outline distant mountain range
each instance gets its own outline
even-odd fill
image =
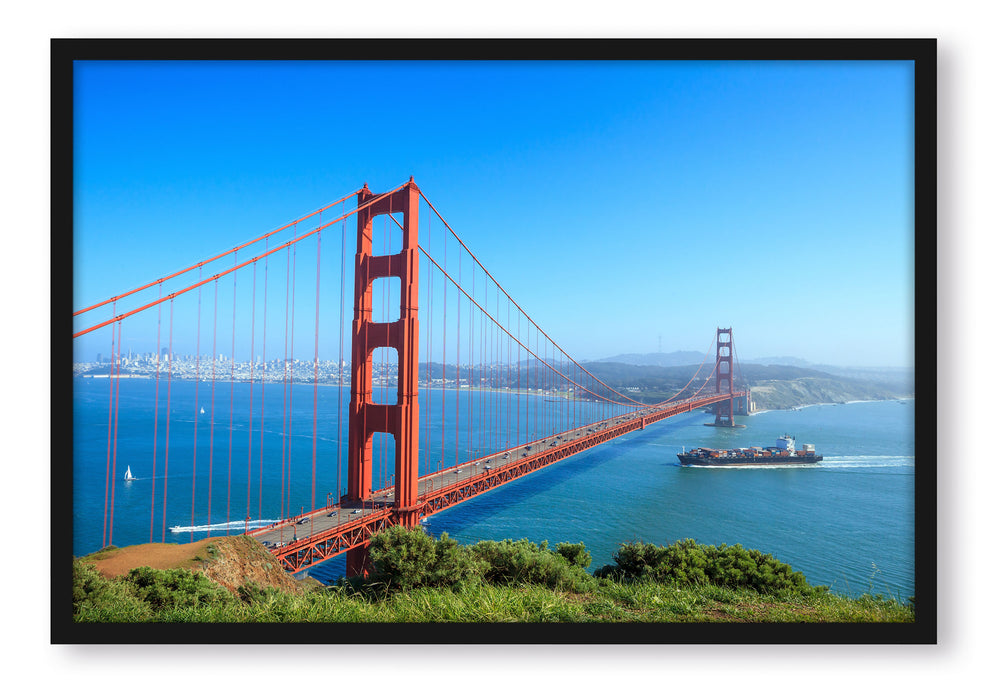
[[[913,368],[892,367],[851,367],[811,363],[801,358],[792,356],[772,356],[752,359],[744,358],[740,361],[745,365],[756,365],[794,367],[819,371],[838,376],[852,377],[862,379],[875,379],[913,376],[914,372]],[[695,351],[677,351],[665,353],[656,352],[650,353],[627,353],[600,359],[595,361],[601,363],[617,363],[642,366],[674,367],[688,365],[696,366],[704,360],[705,354]]]
[[[814,403],[843,402],[852,400],[885,399],[910,395],[914,392],[914,368],[870,367],[848,367],[814,364],[793,356],[778,356],[744,360],[738,368],[738,377],[744,384],[753,388],[753,397],[759,409],[784,408]],[[619,387],[628,387],[645,401],[663,400],[689,380],[705,356],[701,352],[681,351],[668,353],[630,353],[582,364],[605,383]]]
[[[618,363],[643,366],[657,366],[670,367],[688,365],[698,365],[706,358],[703,353],[695,351],[677,351],[665,353],[660,352],[648,353],[628,353],[600,359],[595,362],[608,363]]]

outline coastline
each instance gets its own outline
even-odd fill
[[[565,401],[573,399],[579,401],[589,401],[588,397],[574,399],[570,392],[551,392],[541,389],[530,389],[526,390],[506,387],[450,386],[430,384],[419,384],[419,391],[469,391],[473,392],[488,391],[538,398],[553,402]],[[824,401],[769,408],[760,408],[741,415],[755,415],[775,411],[796,411],[815,406],[914,400],[914,395],[874,399],[852,399],[844,401]],[[155,379],[154,374],[122,374],[113,376],[114,379],[137,379],[148,380]],[[210,383],[211,378],[179,377],[173,376],[170,381],[197,382]],[[109,379],[109,374],[76,374],[72,379]],[[310,387],[314,385],[313,379],[297,378],[292,379],[291,384]],[[253,382],[271,385],[286,383],[284,377],[263,381],[256,377]],[[317,382],[316,386],[341,387],[339,382]],[[234,377],[233,381],[237,383],[252,383],[248,378]],[[228,374],[222,381],[229,383],[231,380]],[[395,385],[386,385],[389,390]],[[167,378],[159,377],[159,381]]]
[[[915,396],[908,396],[904,397],[896,397],[888,399],[866,399],[852,400],[840,402],[825,402],[805,404],[784,408],[770,408],[751,411],[745,415],[754,415],[772,412],[781,412],[794,411],[817,406],[832,406],[863,403],[875,403],[897,401],[911,401],[915,400]]]
[[[531,389],[527,390],[504,388],[481,387],[475,386],[448,387],[429,384],[420,384],[418,389],[432,391],[489,391],[535,397],[558,401],[572,399],[571,392],[550,392],[540,389]],[[155,375],[143,374],[115,374],[112,379],[155,379]],[[177,376],[172,375],[171,381],[176,381],[210,383],[213,379],[204,377],[197,379],[193,377]],[[72,379],[108,379],[111,375],[105,374],[76,374]],[[288,383],[303,386],[314,386],[313,380],[294,379]],[[265,381],[266,386],[285,384],[283,377],[278,379]],[[316,386],[337,387],[342,385],[337,382],[317,382]],[[233,383],[252,384],[251,380],[235,377]],[[229,375],[222,378],[218,377],[215,381],[225,383],[231,383]],[[395,388],[395,384],[389,384],[384,388],[389,389]],[[159,381],[167,381],[167,376],[160,376]],[[255,378],[254,383],[261,384],[262,380]],[[578,401],[586,401],[589,399],[579,398]],[[349,387],[349,382],[342,386]],[[381,389],[376,384],[375,389]]]

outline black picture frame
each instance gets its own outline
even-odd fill
[[[73,62],[100,60],[450,60],[521,60],[562,59],[625,60],[913,61],[915,66],[914,103],[915,260],[934,267],[936,252],[936,40],[922,39],[440,39],[317,39],[52,39],[51,44],[51,209],[53,246],[51,424],[71,428],[72,298],[63,280],[72,277],[73,195]],[[916,427],[916,457],[915,496],[916,622],[908,624],[673,624],[669,625],[599,624],[402,625],[401,634],[388,624],[296,625],[252,625],[75,624],[72,619],[71,576],[72,479],[65,479],[65,465],[72,465],[72,441],[66,430],[52,431],[51,641],[56,644],[247,644],[252,642],[333,644],[335,640],[349,644],[414,643],[439,644],[936,644],[936,387],[935,276],[915,273]]]

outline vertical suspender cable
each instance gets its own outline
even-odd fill
[[[494,354],[493,352],[495,378],[494,385],[494,451],[497,452],[501,449],[502,443],[500,427],[501,409],[501,398],[499,389],[501,386],[501,333],[493,327]],[[500,323],[500,307],[498,291],[496,289],[495,296],[495,304],[496,308],[495,321],[496,328]]]
[[[103,536],[102,547],[107,547],[107,536],[108,518],[110,498],[110,472],[112,441],[113,399],[113,387],[112,378],[113,356],[115,326],[111,326],[111,355],[110,372],[108,376],[109,380],[110,393],[108,407],[107,457],[105,483]]]
[[[230,380],[228,446],[228,463],[226,513],[227,533],[229,536],[230,526],[230,512],[232,461],[233,427],[233,405],[235,369],[236,316],[237,286],[236,288],[237,273],[236,268],[233,276],[232,330],[232,339],[230,361]],[[236,251],[233,258],[236,266]]]
[[[217,354],[216,350],[217,328],[218,302],[219,291],[218,284],[219,280],[215,280],[214,295],[214,315],[211,372],[211,400],[210,423],[210,445],[209,456],[207,514],[207,525],[212,524],[212,481],[214,450],[215,410],[216,366]]]
[[[110,391],[108,406],[107,460],[105,483],[104,517],[103,538],[102,546],[106,548],[107,542],[108,514],[110,510],[110,472],[112,448],[113,404],[114,395],[112,378],[113,374],[114,340],[116,328],[111,325],[111,337],[110,370],[108,376]],[[115,314],[115,305],[114,303],[114,316]]]
[[[154,515],[155,495],[157,456],[157,431],[159,408],[158,410],[160,366],[160,341],[161,319],[161,305],[158,305],[158,319],[155,351],[156,363],[155,386],[154,415],[153,456],[152,485],[152,492],[150,513],[149,536],[149,542],[154,541]],[[161,298],[161,284],[159,284],[159,298]]]
[[[283,417],[282,440],[282,461],[280,483],[280,520],[285,519],[285,463],[287,416],[288,371],[289,337],[289,291],[291,263],[290,245],[287,249],[286,286],[285,333],[284,337],[283,370]]]
[[[469,389],[468,398],[468,424],[470,428],[468,432],[468,449],[470,458],[474,460],[477,456],[475,437],[476,428],[473,420],[475,399],[477,394],[474,390],[473,380],[474,376],[474,357],[473,353],[474,345],[474,304],[470,304],[469,308],[468,351],[468,385]],[[475,281],[474,266],[472,266],[472,284],[471,295],[473,300],[475,292]]]
[[[503,430],[504,430],[505,439],[502,449],[508,449],[511,438],[511,340],[509,332],[503,331],[505,346],[504,362],[505,372],[504,378],[503,407],[505,411],[504,424]],[[510,315],[511,311],[507,297],[506,317],[504,325],[507,329],[511,327]]]
[[[197,448],[199,404],[198,400],[200,377],[200,336],[201,314],[201,303],[202,287],[197,290],[197,329],[196,352],[196,380],[193,411],[194,417],[193,451],[192,468],[192,485],[191,502],[190,523],[191,529],[195,524],[195,504],[196,468],[198,448]],[[194,530],[190,529],[190,542],[194,541]],[[202,265],[199,269],[199,278],[202,282]]]
[[[443,320],[443,324],[441,337],[442,347],[442,380],[441,403],[441,446],[439,466],[442,469],[446,463],[446,438],[445,425],[446,403],[446,370],[447,320],[447,281],[445,276],[443,279],[443,312],[442,316]],[[447,237],[444,236],[444,269],[446,272],[447,264],[447,248],[446,243]]]
[[[577,387],[576,383],[577,375],[577,368],[575,363],[571,362],[571,385],[569,388],[568,386],[570,402],[570,419],[568,427],[569,429],[573,429],[578,425],[577,416]]]
[[[292,451],[292,421],[293,417],[294,369],[295,362],[294,351],[294,324],[296,280],[296,252],[297,246],[294,246],[292,252],[292,292],[290,349],[291,361],[289,365],[289,382],[288,386],[289,394],[288,439],[286,481],[286,509],[287,517],[292,517],[291,508],[291,491]]]
[[[261,400],[259,442],[259,474],[258,519],[262,518],[263,498],[264,432],[265,400],[265,382],[267,370],[267,357],[266,353],[267,343],[267,300],[268,278],[268,243],[266,239],[265,270],[265,277],[264,288],[262,344],[263,348],[261,372]]]
[[[497,433],[497,396],[495,392],[497,384],[497,375],[496,330],[495,325],[490,319],[487,330],[487,348],[488,382],[487,411],[486,420],[489,426],[488,433],[489,439],[488,452],[492,454],[497,451],[498,438]]]
[[[508,391],[506,405],[507,414],[506,418],[507,436],[507,446],[513,441],[512,434],[512,404],[516,403],[517,413],[518,417],[518,394],[513,392],[513,384],[512,377],[513,369],[516,369],[516,383],[518,386],[518,345],[513,342],[508,332],[506,336],[507,352],[507,387]],[[507,312],[506,327],[511,330],[511,307],[507,307]],[[516,357],[516,363],[513,363],[513,353],[514,349]],[[518,419],[515,423],[518,438]]]
[[[546,409],[543,390],[543,363],[541,362],[536,365],[536,387],[538,390],[536,402],[536,431],[542,437],[546,437],[547,433],[546,426]],[[540,340],[542,333],[536,336],[536,354],[537,358],[543,357],[540,351]]]
[[[116,459],[119,409],[119,399],[121,364],[122,330],[122,322],[118,322],[117,327],[116,373],[113,370],[113,360],[111,364],[111,383],[112,391],[115,395],[113,413],[114,411],[113,442],[113,461],[111,471],[111,493],[110,516],[109,544],[113,543],[113,531],[116,475]],[[114,381],[114,373],[117,377]]]
[[[499,430],[500,406],[500,398],[498,390],[501,378],[500,365],[501,354],[500,350],[501,344],[500,332],[496,329],[499,324],[499,311],[500,307],[497,289],[495,295],[495,301],[496,311],[494,325],[492,329],[492,360],[494,364],[494,379],[492,383],[493,397],[494,401],[493,406],[493,442],[492,451],[497,453],[501,444],[501,436]]]
[[[426,403],[426,427],[424,443],[424,474],[431,473],[432,456],[430,450],[430,440],[432,425],[431,401],[432,397],[432,345],[433,329],[432,324],[433,312],[432,294],[433,288],[432,284],[433,276],[432,266],[429,266],[427,274],[427,340],[426,344],[427,350],[427,380]],[[428,232],[427,247],[432,253],[432,237],[431,230],[428,225]]]
[[[319,379],[319,312],[320,290],[320,266],[321,244],[321,233],[317,234],[317,245],[316,294],[315,325],[314,356],[313,419],[312,473],[311,478],[311,510],[315,510],[316,468],[317,426],[317,387]],[[311,532],[313,527],[311,522]]]
[[[252,266],[252,296],[251,337],[249,349],[249,412],[247,466],[245,515],[245,532],[248,528],[247,524],[250,519],[251,505],[253,442],[253,398],[255,369],[256,359],[254,353],[256,304],[256,283],[257,271],[255,262]]]
[[[506,380],[505,384],[506,388],[505,401],[505,432],[506,436],[505,447],[508,449],[512,440],[512,413],[511,411],[513,399],[512,388],[512,357],[513,343],[509,329],[511,329],[511,307],[507,304],[507,312],[505,325],[507,330],[505,333],[506,351]]]
[[[346,223],[346,217],[342,223],[341,248],[341,276],[339,331],[338,386],[338,413],[337,417],[338,433],[337,448],[338,446],[337,463],[336,493],[339,499],[341,492],[342,473],[343,413],[343,369],[345,322],[345,297]],[[340,509],[337,509],[338,523],[340,519]]]
[[[174,356],[173,339],[174,313],[174,299],[170,299],[168,361],[167,403],[166,404],[166,426],[165,459],[163,489],[162,532],[162,542],[164,542],[166,525],[167,511],[168,478],[169,458],[170,422],[170,409],[172,370]]]
[[[491,436],[492,424],[490,412],[491,374],[491,364],[489,344],[490,340],[490,321],[486,316],[479,319],[481,323],[479,349],[481,360],[481,381],[483,390],[481,394],[480,419],[482,426],[483,454],[491,454]],[[487,281],[485,281],[485,309],[487,312]]]
[[[461,295],[457,294],[457,312],[456,335],[455,339],[456,345],[455,399],[455,450],[454,465],[460,464],[459,455],[459,419],[460,413],[459,408],[460,384],[460,369],[461,327],[460,323],[461,317]],[[458,249],[458,283],[462,282],[461,276],[462,248]]]

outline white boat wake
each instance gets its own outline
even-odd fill
[[[276,523],[279,521],[272,519],[247,520],[243,520],[209,524],[184,526],[180,525],[170,526],[169,531],[173,533],[200,532],[204,532],[216,530],[243,530],[247,524],[248,529],[253,529]]]

